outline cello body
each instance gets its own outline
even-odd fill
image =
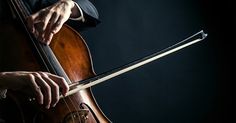
[[[99,123],[97,122],[105,123],[110,122],[103,113],[100,109],[95,100],[90,88],[87,89],[81,90],[74,94],[61,99],[58,104],[54,108],[46,109],[39,105],[38,105],[36,101],[32,100],[31,95],[26,95],[25,93],[15,92],[8,89],[8,98],[13,105],[10,110],[5,106],[6,114],[9,118],[10,122],[29,123]],[[63,75],[59,74],[61,76],[66,77],[68,81],[72,84],[75,82],[95,76],[95,73],[93,69],[91,57],[89,50],[85,42],[78,32],[77,32],[70,27],[65,24],[60,31],[54,36],[51,43],[48,47],[52,51],[55,56],[52,56],[51,61],[55,60],[59,63],[61,68],[57,68],[54,74],[59,73],[63,73]],[[1,26],[1,30],[0,34],[1,40],[0,44],[1,48],[1,53],[3,53],[0,64],[0,71],[43,71],[52,72],[45,66],[45,62],[41,59],[43,54],[39,54],[34,44],[33,45],[29,36],[28,38],[27,30],[24,29],[24,27],[20,26],[19,22],[11,21]],[[55,63],[51,62],[51,66]]]

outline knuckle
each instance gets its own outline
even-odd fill
[[[40,87],[34,87],[35,93],[39,95],[40,95],[41,91]]]
[[[51,32],[54,34],[55,34],[60,30],[58,26],[57,28],[56,28]]]
[[[64,83],[62,84],[66,83],[66,82],[65,78],[61,77],[59,77],[60,83]]]
[[[28,16],[27,19],[28,22],[33,22],[33,17],[32,16]]]
[[[49,13],[53,13],[56,12],[52,9],[47,9]]]
[[[48,72],[43,72],[46,74],[51,74]]]
[[[48,77],[46,73],[44,72],[39,72],[40,75],[44,77]]]
[[[57,15],[61,15],[61,13],[57,11],[54,11],[53,14],[59,16]]]
[[[45,74],[41,71],[37,72],[41,75],[43,75]]]
[[[55,96],[54,98],[56,103],[57,102],[59,101],[59,96]]]
[[[35,76],[32,74],[28,74],[26,77],[26,79],[30,81],[32,85],[33,81],[35,81]]]
[[[36,77],[40,77],[40,74],[37,72],[33,72],[32,75]]]
[[[46,99],[48,100],[48,104],[50,104],[52,100],[51,98]]]
[[[41,91],[39,89],[35,88],[36,95],[37,93],[39,96]]]
[[[53,87],[52,88],[57,91],[59,91],[59,86],[57,84],[53,84]]]
[[[45,85],[45,90],[47,93],[51,93],[51,87],[49,85]]]
[[[59,76],[58,78],[62,81],[64,81],[64,77]]]
[[[34,79],[34,75],[30,73],[27,75],[29,77],[27,78]]]
[[[36,95],[36,97],[40,104],[42,104],[43,100],[43,95],[38,93],[34,94]]]

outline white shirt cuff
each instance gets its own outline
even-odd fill
[[[75,1],[74,3],[78,9],[80,13],[80,16],[76,18],[69,18],[69,19],[77,21],[81,21],[84,22],[85,20],[82,9],[81,8]]]

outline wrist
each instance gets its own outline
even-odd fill
[[[82,9],[80,7],[77,3],[72,0],[60,0],[60,2],[64,3],[69,6],[69,7],[71,11],[69,12],[71,12],[70,15],[70,19],[73,20],[79,20],[83,22],[85,21]]]

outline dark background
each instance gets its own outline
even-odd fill
[[[101,23],[95,28],[82,33],[90,48],[96,73],[101,73],[160,50],[169,46],[203,29],[208,35],[207,39],[199,43],[147,65],[115,78],[92,88],[97,101],[103,111],[112,122],[119,123],[202,123],[236,123],[235,91],[236,61],[235,29],[236,5],[234,1],[198,0],[94,0],[95,4],[100,14]]]

